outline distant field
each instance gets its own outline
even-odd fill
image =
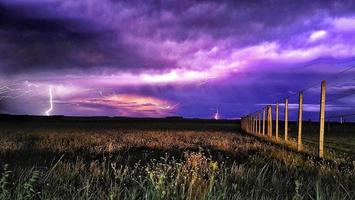
[[[351,154],[355,156],[355,123],[342,123],[344,124],[337,123],[329,123],[331,124],[326,123],[325,130],[325,145],[328,150],[332,150],[340,154],[343,153]],[[312,146],[317,147],[319,139],[319,127],[318,123],[312,123],[304,122],[303,127],[303,134],[302,136],[304,143],[308,144]],[[297,131],[298,129],[296,123],[290,123],[290,137],[297,139]],[[281,129],[282,137],[283,135],[283,125]]]
[[[44,120],[43,118],[29,119],[20,118],[15,120],[4,120],[0,122],[0,199],[355,199],[355,161],[343,159],[334,162],[303,156],[240,133],[239,121],[184,120],[180,119],[156,120],[142,119],[138,120],[116,119],[105,120],[101,119],[90,120],[86,119],[58,119]]]

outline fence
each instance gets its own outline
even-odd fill
[[[271,140],[277,143],[282,143],[293,147],[299,151],[304,151],[304,134],[306,134],[307,143],[311,143],[317,146],[316,150],[318,157],[323,158],[325,153],[325,133],[330,134],[337,133],[329,138],[327,147],[332,148],[341,143],[347,143],[340,139],[350,140],[347,145],[351,145],[349,152],[355,153],[355,124],[350,122],[355,120],[355,113],[351,112],[355,107],[348,105],[341,107],[342,100],[346,98],[351,99],[355,103],[355,89],[354,77],[351,73],[355,66],[352,66],[334,75],[330,78],[305,89],[300,90],[298,93],[288,97],[260,109],[241,118],[241,127],[244,132]],[[308,122],[304,120],[305,107],[309,117]],[[344,89],[342,91],[334,92],[336,87]],[[338,134],[341,133],[347,133],[345,138]],[[349,82],[345,82],[347,74],[350,78]],[[312,118],[317,120],[312,123]],[[338,82],[339,77],[343,79]],[[354,133],[349,134],[349,132],[354,131]],[[316,98],[318,102],[314,102]],[[331,103],[338,102],[335,104]]]

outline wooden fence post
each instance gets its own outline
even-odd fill
[[[254,113],[253,116],[253,123],[254,129],[253,130],[253,134],[255,134],[256,130],[255,132],[256,128],[256,118]]]
[[[248,116],[246,116],[245,119],[245,129],[247,133],[248,131]]]
[[[251,133],[252,128],[253,128],[251,119],[251,115],[249,115],[249,133]]]
[[[255,122],[254,120],[255,126],[254,134],[257,134],[258,127],[257,114],[257,113],[254,114]]]
[[[258,132],[259,136],[261,133],[261,120],[262,116],[261,118],[261,113],[259,110],[258,114],[259,124],[258,129],[259,127]]]
[[[245,120],[246,117],[243,117],[242,120],[242,127],[243,131],[246,131],[246,127]]]
[[[254,118],[252,114],[251,115],[251,128],[252,126],[251,133],[255,132],[254,131],[254,123],[253,122]]]
[[[284,115],[285,121],[284,119],[285,123],[285,128],[284,132],[285,130],[284,135],[286,143],[288,140],[288,98],[286,98],[285,101],[285,108]]]
[[[248,116],[246,116],[244,120],[245,120],[245,131],[248,132]]]
[[[276,141],[280,140],[279,139],[279,103],[276,103],[276,109],[275,113],[276,111],[275,115],[276,113],[275,119],[276,117],[275,122],[275,133]]]
[[[243,120],[244,121],[243,125],[244,123],[244,131],[247,132],[248,126],[247,122],[248,116],[245,116]]]
[[[268,137],[270,137],[271,139],[272,135],[272,107],[270,104],[267,108],[268,120],[267,119],[268,123]]]
[[[255,121],[256,125],[256,129],[255,133],[258,134],[258,115],[257,111],[255,115],[256,119],[256,123]]]
[[[302,90],[299,94],[299,102],[298,119],[298,137],[297,150],[300,151],[302,150],[302,122],[303,106],[303,93]]]
[[[244,119],[244,124],[245,132],[247,132],[247,127],[248,129],[247,124],[247,116],[245,116]]]
[[[242,117],[241,120],[241,127],[242,131],[245,131],[244,124],[244,117]]]
[[[325,109],[326,87],[326,82],[324,79],[321,84],[321,91],[320,108],[320,126],[319,143],[319,157],[322,158],[324,157],[324,132],[325,114]]]
[[[262,135],[265,135],[265,116],[266,118],[265,114],[266,115],[265,111],[266,113],[265,108],[263,108],[263,126]]]
[[[254,134],[256,134],[257,126],[257,120],[255,112],[253,115],[254,117]]]
[[[245,132],[248,132],[248,116],[249,115],[245,116]]]
[[[243,117],[242,121],[243,119],[243,128],[246,133],[246,117],[247,116]]]
[[[256,124],[255,134],[258,134],[258,115],[256,111],[255,116],[255,126]]]
[[[255,131],[255,127],[256,129],[255,124],[255,117],[253,113],[252,116],[252,124],[253,128],[252,132],[254,135]]]

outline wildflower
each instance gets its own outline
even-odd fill
[[[218,162],[212,162],[210,165],[210,166],[212,170],[212,171],[216,171],[218,168]]]

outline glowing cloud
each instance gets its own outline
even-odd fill
[[[129,94],[114,94],[109,96],[101,95],[97,98],[82,98],[73,100],[69,100],[70,104],[74,105],[82,110],[87,109],[96,108],[98,113],[102,112],[109,111],[114,115],[131,116],[166,116],[170,114],[177,108],[178,104],[168,101],[154,97],[145,96],[141,95]]]
[[[342,17],[338,18],[329,19],[325,20],[328,21],[334,26],[335,30],[342,31],[342,32],[355,31],[355,17]]]
[[[318,30],[320,31],[316,31],[311,34],[309,38],[309,41],[312,42],[317,41],[323,39],[327,36],[327,32],[324,30]]]

